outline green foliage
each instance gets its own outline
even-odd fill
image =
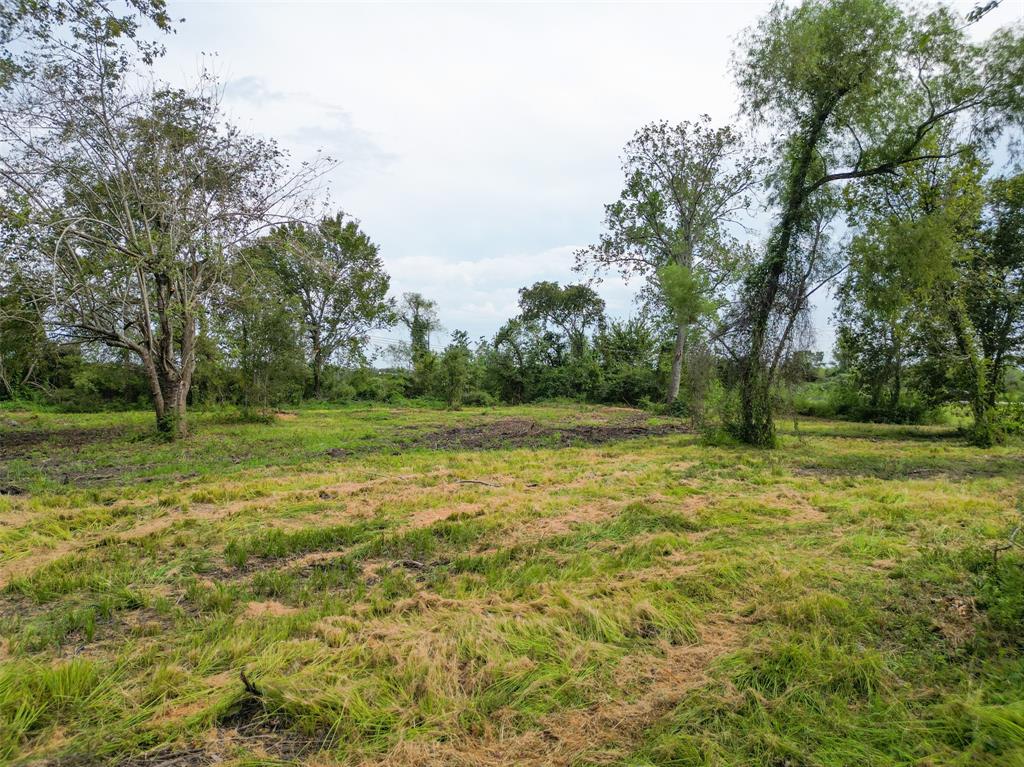
[[[654,327],[643,316],[621,321],[613,320],[596,335],[594,342],[594,348],[600,362],[600,387],[596,397],[604,401],[637,405],[646,400],[655,398],[662,383],[657,369],[660,340]]]
[[[587,329],[594,327],[600,328],[604,321],[604,302],[593,289],[586,285],[567,285],[562,287],[556,282],[539,282],[529,287],[520,288],[519,301],[522,320],[527,323],[538,322],[545,328],[550,324],[561,330],[569,340],[573,355],[581,354],[585,347]]]
[[[250,265],[239,265],[230,281],[228,295],[221,312],[221,333],[229,360],[236,376],[238,397],[244,410],[252,414],[267,413],[270,409],[299,401],[304,391],[307,369],[299,335],[300,311],[294,296],[280,293],[270,274],[263,270],[254,273]]]
[[[471,377],[471,352],[468,346],[468,339],[464,331],[455,331],[452,341],[445,349],[438,361],[434,382],[438,392],[449,408],[456,408],[460,407]]]
[[[659,289],[673,318],[677,323],[685,325],[692,324],[703,318],[714,315],[720,304],[711,297],[711,280],[705,271],[692,268],[683,264],[671,263],[658,269],[657,278]]]
[[[403,295],[397,310],[397,319],[406,326],[410,334],[409,356],[414,364],[417,357],[430,350],[430,338],[432,333],[442,329],[437,314],[438,307],[437,302],[429,299],[418,293],[408,292]]]
[[[304,337],[312,378],[311,395],[321,397],[324,367],[333,360],[349,365],[365,362],[363,350],[367,342],[366,334],[374,330],[389,327],[395,323],[393,302],[386,298],[390,283],[376,246],[359,227],[359,222],[340,213],[335,216],[324,218],[315,225],[293,223],[275,229],[252,248],[253,256],[265,267],[266,277],[276,279],[276,291],[283,303],[293,304]]]
[[[981,46],[969,42],[958,19],[945,6],[916,14],[885,0],[837,0],[832,2],[808,1],[794,7],[780,2],[744,37],[735,68],[744,110],[756,123],[772,130],[779,160],[772,175],[779,205],[776,223],[761,261],[747,276],[743,294],[742,329],[745,344],[739,433],[751,444],[774,445],[772,392],[775,371],[771,361],[784,352],[790,318],[801,309],[804,291],[787,289],[800,239],[813,232],[815,217],[828,202],[829,186],[898,175],[902,167],[918,168],[938,139],[963,117],[986,129],[1015,116],[1020,104],[1014,95],[1024,75],[1018,58],[1024,38],[1017,30],[1006,30]],[[946,240],[939,230],[915,219],[900,231],[906,241],[931,244],[918,253],[947,252]]]

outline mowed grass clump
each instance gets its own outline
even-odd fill
[[[0,760],[13,763],[168,764],[806,765],[901,764],[1003,765],[1024,763],[1023,559],[1016,547],[1000,548],[1017,522],[1024,453],[1019,443],[981,452],[938,430],[810,422],[774,452],[760,452],[671,430],[609,441],[603,427],[643,422],[632,410],[560,406],[452,412],[374,407],[300,411],[297,418],[258,426],[199,416],[195,436],[180,444],[153,443],[136,413],[106,417],[92,444],[63,452],[56,437],[43,449],[0,466],[27,491],[0,504]],[[477,434],[506,418],[532,419],[550,431],[584,425],[602,435],[599,444],[445,446],[415,435]],[[41,429],[94,428],[94,417],[42,415]],[[127,468],[99,482],[96,466]],[[53,466],[65,466],[67,485],[53,476]]]

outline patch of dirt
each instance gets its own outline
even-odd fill
[[[27,575],[66,555],[95,546],[97,542],[93,541],[90,545],[84,545],[73,540],[59,542],[55,547],[29,554],[0,565],[0,589],[6,587],[11,580],[18,576]]]
[[[396,445],[405,449],[426,448],[437,450],[492,450],[525,447],[563,447],[581,444],[598,445],[622,440],[679,433],[691,433],[690,428],[681,423],[650,425],[643,414],[636,414],[617,423],[549,426],[528,418],[505,418],[472,425],[456,426],[418,435]]]
[[[477,516],[483,513],[480,504],[464,503],[466,504],[454,504],[450,506],[440,506],[421,510],[414,513],[406,520],[402,528],[423,528],[456,516],[465,517]]]
[[[32,453],[35,448],[46,443],[55,442],[63,449],[75,448],[101,441],[111,441],[123,435],[124,430],[118,427],[66,429],[52,430],[23,430],[5,431],[0,434],[0,461],[10,460]]]

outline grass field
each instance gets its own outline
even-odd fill
[[[1021,444],[979,452],[948,430],[805,421],[776,451],[761,452],[708,440],[635,410],[573,406],[446,411],[374,406],[300,411],[268,424],[238,424],[222,414],[196,414],[193,437],[179,444],[156,441],[149,413],[69,415],[0,411],[0,762],[75,765],[109,763],[169,767],[212,764],[554,765],[1024,765],[1024,559],[1014,547],[997,553],[1020,518],[1024,458]]]

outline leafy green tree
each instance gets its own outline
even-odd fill
[[[1024,298],[1024,220],[1019,211],[1023,188],[1019,177],[982,182],[987,165],[971,153],[934,152],[949,156],[922,161],[894,176],[879,177],[866,185],[855,212],[865,220],[857,240],[866,260],[861,270],[873,276],[873,281],[858,286],[865,304],[881,314],[894,305],[918,307],[908,313],[920,345],[921,368],[930,399],[967,399],[974,414],[972,440],[983,447],[1001,439],[993,415],[1007,364],[1020,345],[1021,315]]]
[[[735,66],[744,111],[754,124],[775,136],[773,148],[778,158],[772,177],[777,217],[763,257],[746,278],[742,295],[743,309],[736,322],[743,350],[738,437],[754,445],[774,444],[772,396],[773,366],[782,338],[779,317],[781,290],[799,239],[811,229],[816,198],[831,186],[887,174],[931,156],[923,146],[930,137],[953,126],[962,115],[970,114],[979,130],[994,130],[1004,115],[1019,112],[1022,103],[1019,88],[1024,72],[1024,41],[1018,31],[1003,30],[983,45],[969,42],[960,19],[944,6],[924,13],[906,12],[887,0],[806,0],[796,7],[780,2],[744,37]]]
[[[471,359],[472,353],[469,347],[468,338],[465,332],[456,330],[453,334],[452,340],[440,356],[437,366],[436,385],[442,397],[449,408],[458,408],[461,404],[471,378]]]
[[[571,352],[575,355],[582,354],[587,342],[587,331],[591,328],[599,328],[604,322],[605,303],[591,287],[581,284],[561,286],[556,282],[542,281],[519,290],[519,303],[522,319],[528,323],[539,322],[543,328],[551,325],[562,331],[569,341]]]
[[[979,344],[985,359],[989,361],[987,389],[991,408],[995,406],[997,396],[1005,390],[1005,377],[1008,367],[1024,359],[1024,172],[1012,176],[992,179],[985,186],[985,198],[980,226],[975,239],[975,257],[969,261],[970,268],[966,278],[965,302],[979,337]]]
[[[6,263],[0,255],[0,338],[0,398],[10,399],[25,394],[29,387],[41,380],[48,363],[55,355],[54,345],[47,336],[43,318],[47,306],[45,298],[32,284],[24,279],[13,263]]]
[[[410,353],[411,361],[415,362],[416,357],[430,350],[430,340],[431,334],[441,329],[437,312],[438,308],[437,302],[426,298],[422,294],[415,292],[408,292],[403,294],[398,306],[397,313],[398,320],[405,325],[410,334]]]
[[[313,225],[292,222],[276,228],[256,246],[258,254],[280,281],[284,293],[295,298],[301,310],[302,325],[308,344],[313,397],[321,397],[324,364],[340,357],[347,361],[361,361],[368,333],[394,324],[393,304],[386,296],[391,281],[378,254],[378,248],[360,228],[358,222],[340,213]]]
[[[235,263],[227,279],[219,313],[221,322],[220,333],[228,360],[237,372],[240,399],[244,410],[253,415],[265,416],[268,410],[301,397],[306,377],[305,353],[301,342],[302,307],[298,297],[283,292],[272,274],[253,270],[246,262]]]
[[[600,396],[602,400],[636,406],[646,399],[657,396],[657,366],[660,341],[659,334],[646,317],[638,316],[622,321],[613,320],[595,336],[594,345],[602,371],[602,385]]]
[[[118,69],[124,72],[130,57],[118,51],[118,46],[125,40],[133,40],[144,59],[150,61],[162,52],[159,45],[138,38],[139,30],[147,21],[160,31],[169,32],[172,28],[172,20],[166,10],[166,0],[123,0],[119,4],[103,0],[0,0],[0,89],[11,87],[20,79],[31,76],[40,66],[62,68],[69,63],[66,53],[69,47],[83,41],[107,50],[107,63],[118,65],[112,69],[108,67],[108,76]]]
[[[622,167],[627,181],[618,201],[605,207],[606,231],[599,244],[577,253],[577,269],[617,270],[626,279],[639,276],[647,281],[647,293],[659,306],[668,306],[675,319],[675,351],[665,399],[671,403],[677,398],[685,362],[686,347],[696,323],[704,317],[736,277],[746,255],[732,232],[750,204],[749,193],[757,181],[759,163],[745,148],[741,135],[731,127],[714,128],[708,115],[696,121],[671,125],[663,121],[642,127],[626,146]],[[683,279],[699,290],[689,307],[679,312],[681,296],[677,291]]]
[[[906,392],[906,372],[913,356],[913,334],[919,310],[912,281],[902,278],[902,272],[884,272],[877,241],[862,235],[854,238],[851,244],[849,268],[837,292],[837,358],[844,374],[851,376],[856,389],[867,396],[870,411],[876,415],[884,413],[887,420],[901,421],[900,409]]]
[[[502,401],[519,404],[530,400],[533,395],[536,363],[533,340],[539,333],[539,328],[518,318],[513,318],[500,328],[493,339],[492,346],[485,363],[485,385]]]

